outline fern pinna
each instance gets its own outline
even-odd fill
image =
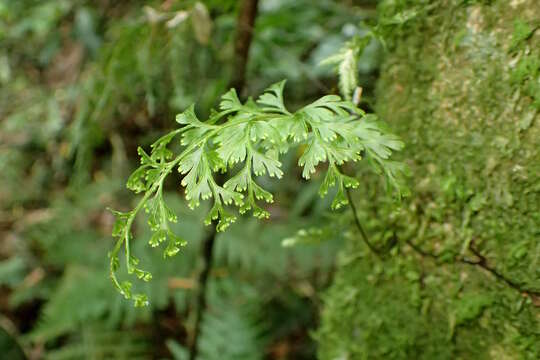
[[[251,211],[256,218],[269,218],[269,213],[259,203],[273,201],[273,195],[258,184],[255,177],[266,175],[280,179],[284,175],[278,158],[292,147],[301,145],[302,153],[298,160],[304,179],[310,179],[318,164],[327,162],[326,174],[319,190],[321,196],[326,195],[331,187],[338,187],[331,208],[337,209],[348,203],[345,189],[359,187],[358,180],[343,173],[340,166],[347,162],[355,162],[366,156],[375,171],[385,175],[388,185],[400,195],[404,188],[399,176],[405,169],[404,164],[389,160],[391,153],[402,148],[403,144],[397,137],[387,132],[374,115],[367,114],[351,102],[334,95],[328,95],[292,113],[284,106],[283,92],[285,80],[269,87],[256,101],[241,102],[233,88],[222,96],[218,111],[213,111],[208,120],[202,121],[196,117],[193,105],[175,118],[181,127],[165,135],[152,144],[150,154],[139,148],[141,166],[133,172],[127,182],[128,188],[144,195],[132,211],[124,212],[114,211],[116,219],[112,234],[118,240],[110,254],[110,275],[114,284],[126,299],[132,299],[137,307],[148,303],[146,294],[132,294],[130,281],[119,282],[117,275],[120,264],[119,250],[124,246],[127,272],[145,281],[149,281],[152,275],[139,267],[139,260],[131,253],[130,246],[132,239],[131,229],[136,216],[143,208],[148,215],[148,223],[153,233],[149,241],[150,246],[157,247],[165,242],[164,257],[174,256],[186,242],[170,230],[170,222],[177,222],[177,216],[164,202],[163,189],[165,178],[176,169],[182,176],[181,184],[185,189],[185,197],[191,209],[199,206],[201,200],[212,199],[213,204],[204,221],[208,226],[215,219],[217,232],[225,230],[237,218],[231,209],[235,207],[240,214]],[[176,155],[168,147],[179,136],[182,150]],[[214,176],[218,173],[234,173],[221,185]]]

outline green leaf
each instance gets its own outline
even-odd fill
[[[272,203],[273,201],[273,195],[269,192],[265,190],[253,181],[252,180],[252,185],[253,193],[256,199],[265,201],[268,203]]]
[[[204,125],[197,117],[195,113],[195,106],[196,105],[192,104],[182,113],[178,114],[176,117],[176,122],[182,125],[191,125],[197,127],[205,126]]]
[[[147,190],[147,187],[145,182],[146,176],[146,171],[148,167],[147,165],[143,165],[137,169],[132,173],[128,179],[126,184],[127,188],[137,193]]]
[[[203,222],[207,225],[210,225],[213,220],[218,220],[218,224],[216,225],[216,229],[219,233],[223,231],[233,223],[236,221],[236,217],[228,212],[223,207],[220,202],[215,202],[214,205]]]
[[[226,205],[231,205],[233,204],[237,206],[241,206],[243,203],[243,195],[241,194],[226,188],[215,185],[214,186],[214,190],[218,195],[222,202]]]
[[[247,190],[248,186],[251,182],[251,175],[247,166],[241,170],[234,176],[224,183],[224,188],[229,189],[240,192]]]
[[[283,91],[286,81],[284,80],[279,82],[272,85],[264,91],[262,95],[257,99],[257,103],[264,105],[263,110],[272,111],[278,111],[287,114],[289,113],[285,107],[283,99]]]
[[[312,174],[314,174],[316,170],[316,166],[321,162],[326,161],[327,158],[325,149],[320,142],[317,137],[312,136],[311,141],[307,148],[299,159],[298,164],[304,167],[302,175],[305,179],[310,179]]]
[[[152,247],[156,247],[160,245],[161,243],[166,241],[167,237],[167,233],[165,229],[160,229],[156,231],[155,231],[149,241],[149,245]]]
[[[304,118],[305,114],[301,113],[297,113],[294,117],[289,120],[283,128],[286,132],[286,136],[283,136],[284,139],[291,138],[293,142],[298,143],[307,139],[308,135],[308,128],[306,122]]]
[[[167,235],[169,239],[169,241],[168,245],[164,252],[164,257],[171,257],[175,255],[179,252],[181,247],[187,246],[187,242],[183,239],[179,237],[171,231],[169,229],[166,233],[166,237]]]
[[[247,134],[248,125],[245,123],[237,126],[224,129],[215,139],[219,146],[217,150],[219,156],[227,165],[232,166],[237,163],[242,162],[245,160],[247,153],[247,147],[248,143]]]
[[[148,306],[149,302],[146,294],[136,294],[133,298],[134,303],[135,307],[143,307]]]
[[[236,90],[233,88],[228,91],[228,92],[224,94],[221,98],[222,99],[219,105],[220,109],[225,111],[229,110],[238,111],[242,109],[242,105],[237,95]]]
[[[146,165],[154,167],[158,166],[158,164],[140,147],[138,147],[137,150],[138,153],[141,158],[140,160],[141,164],[142,165]]]
[[[283,176],[283,172],[280,168],[282,163],[278,160],[277,161],[278,155],[274,152],[268,152],[264,154],[254,151],[252,155],[252,164],[255,175],[260,176],[266,173],[271,177],[277,177],[278,179]]]
[[[332,209],[336,210],[349,203],[349,202],[345,194],[343,186],[338,186],[338,190],[335,196],[331,205]]]
[[[362,142],[365,147],[373,154],[383,159],[388,159],[393,151],[400,151],[404,146],[403,142],[398,137],[383,130],[379,122],[375,116],[368,115],[360,122],[355,130],[355,133]]]
[[[347,118],[351,113],[355,113],[359,111],[353,104],[347,101],[343,101],[338,95],[327,95],[309,105],[306,106],[299,111],[303,112],[311,121],[315,120],[321,122],[341,121],[343,118]],[[339,117],[334,116],[339,114]]]
[[[210,185],[211,179],[211,172],[205,159],[203,148],[200,147],[185,157],[178,167],[180,173],[185,175],[181,182],[182,186],[186,186],[186,198],[189,202],[189,207],[194,208],[200,205],[200,199],[206,200],[212,197],[212,193]]]
[[[169,133],[163,136],[154,142],[151,146],[152,147],[153,151],[157,149],[164,148],[170,143],[179,132],[179,130],[177,130]]]

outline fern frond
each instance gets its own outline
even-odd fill
[[[193,105],[175,118],[182,127],[162,137],[152,144],[150,154],[139,148],[141,165],[130,177],[127,185],[133,191],[144,194],[135,208],[127,212],[114,211],[116,219],[112,235],[118,239],[110,255],[110,276],[117,289],[128,299],[133,299],[137,306],[145,306],[148,302],[147,296],[141,293],[133,294],[131,281],[119,282],[116,275],[120,265],[119,250],[124,246],[127,272],[144,281],[149,281],[153,275],[139,267],[139,259],[131,254],[131,229],[136,216],[143,208],[148,215],[148,224],[154,233],[149,242],[150,246],[157,247],[166,242],[163,257],[170,257],[179,252],[186,242],[171,231],[171,224],[177,222],[177,217],[166,204],[163,197],[164,181],[175,168],[182,176],[181,184],[185,189],[185,197],[192,210],[200,205],[201,200],[211,200],[213,204],[204,221],[207,226],[213,221],[217,221],[217,231],[223,231],[237,219],[233,207],[241,214],[250,211],[256,218],[268,218],[270,214],[262,206],[261,202],[273,203],[273,195],[261,186],[257,178],[264,175],[280,179],[282,175],[280,156],[294,146],[302,145],[303,152],[298,160],[304,179],[310,179],[320,163],[328,163],[325,179],[319,191],[321,196],[326,195],[331,187],[337,189],[331,208],[337,209],[348,203],[344,189],[359,187],[359,181],[343,174],[340,168],[343,164],[360,160],[365,152],[375,159],[374,166],[383,169],[387,177],[397,172],[385,162],[393,151],[399,150],[402,146],[401,142],[349,101],[342,100],[338,95],[328,95],[292,113],[285,106],[283,97],[284,81],[270,86],[255,102],[251,100],[241,103],[233,88],[223,96],[219,111],[215,111],[207,121],[198,119]],[[174,141],[180,142],[182,149],[177,155],[167,148]],[[215,177],[216,172],[231,174],[224,184],[220,184]],[[390,181],[390,185],[401,186],[397,181]]]
[[[107,282],[102,281],[104,274],[102,271],[93,271],[89,268],[78,266],[68,266],[60,283],[42,311],[38,324],[30,334],[30,339],[45,342],[66,334],[75,330],[81,324],[87,322],[96,320],[105,314],[110,305],[111,293],[108,289]],[[86,301],[91,298],[95,301]]]

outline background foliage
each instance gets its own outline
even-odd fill
[[[201,269],[200,245],[208,230],[203,225],[205,206],[195,212],[188,209],[173,181],[164,184],[164,197],[182,222],[170,225],[189,242],[180,256],[166,261],[143,241],[134,242],[134,250],[155,278],[140,290],[149,295],[149,308],[135,309],[116,292],[109,281],[107,253],[112,247],[111,230],[114,218],[107,207],[128,211],[136,200],[123,185],[137,165],[137,145],[146,148],[162,134],[175,127],[174,116],[197,102],[196,112],[204,118],[226,90],[234,74],[233,46],[238,8],[237,1],[124,1],[4,0],[0,2],[0,172],[0,325],[21,345],[29,358],[71,359],[184,358],[194,327],[198,273]],[[208,311],[204,314],[199,354],[202,359],[313,358],[316,348],[307,331],[315,327],[320,304],[318,292],[328,284],[342,236],[339,228],[316,229],[315,233],[336,241],[283,248],[280,241],[293,237],[299,229],[309,229],[318,222],[341,224],[344,220],[328,212],[331,200],[318,201],[317,191],[322,179],[317,173],[313,184],[305,184],[296,168],[297,154],[293,152],[283,160],[283,170],[290,174],[278,187],[269,182],[263,184],[280,200],[268,208],[273,220],[261,223],[244,217],[217,238],[209,289]],[[360,21],[374,15],[373,5],[352,6],[345,2],[278,1],[261,1],[247,69],[245,94],[254,94],[287,77],[286,105],[294,110],[322,95],[334,92],[337,81],[332,68],[318,66],[322,59],[337,51],[350,36],[362,31]],[[361,74],[371,87],[379,53],[375,44],[361,62]],[[142,219],[135,227],[137,239],[150,239]]]

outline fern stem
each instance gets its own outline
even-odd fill
[[[364,229],[360,221],[357,211],[356,207],[354,204],[349,188],[345,188],[345,190],[351,210],[352,211],[355,224],[361,235],[363,241],[367,245],[371,252],[373,252],[377,257],[381,257],[381,253],[379,249],[378,249],[370,242]]]

